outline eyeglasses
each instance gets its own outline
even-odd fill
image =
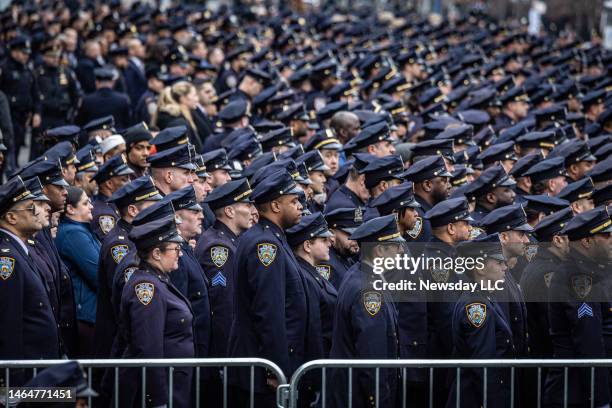
[[[31,205],[31,206],[25,208],[19,209],[14,209],[10,211],[12,212],[23,211],[27,211],[33,213],[31,214],[35,216],[38,215],[37,209],[35,205]]]
[[[181,254],[181,248],[179,247],[169,248],[171,247],[167,247],[162,250],[164,251],[175,251],[177,255],[177,256]]]

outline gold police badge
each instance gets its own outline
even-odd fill
[[[228,256],[229,252],[228,248],[221,246],[213,246],[210,250],[211,258],[212,262],[219,268],[220,268],[226,263]]]
[[[154,294],[154,284],[147,282],[136,284],[135,288],[135,292],[137,297],[142,304],[146,306],[152,301]]]
[[[379,311],[381,307],[382,301],[382,297],[380,293],[376,292],[366,292],[363,296],[363,303],[366,310],[371,316],[375,316]]]

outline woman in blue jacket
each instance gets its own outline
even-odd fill
[[[89,198],[82,189],[75,187],[68,187],[66,207],[59,224],[56,237],[56,245],[62,259],[68,268],[73,281],[74,295],[77,311],[79,343],[79,349],[78,354],[80,358],[94,357],[92,351],[96,311],[98,262],[101,244],[90,228],[90,222],[92,218],[92,205]]]

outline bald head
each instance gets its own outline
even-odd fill
[[[354,113],[347,111],[341,111],[334,114],[330,122],[330,126],[334,131],[340,142],[344,144],[349,140],[353,138],[359,133],[360,129],[360,122],[358,117]]]

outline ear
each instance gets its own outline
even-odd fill
[[[270,210],[274,213],[280,213],[281,211],[281,205],[277,198],[276,200],[272,200],[269,204],[270,206]]]
[[[367,153],[372,154],[374,154],[376,152],[376,148],[375,144],[370,144],[372,145],[368,145],[367,149]]]
[[[312,245],[312,241],[310,240],[305,240],[302,245],[302,249],[303,249],[305,253],[310,254],[311,252]]]
[[[164,181],[168,184],[172,184],[171,183],[173,179],[173,173],[172,169],[166,169],[163,177]]]
[[[383,192],[385,191],[389,188],[389,184],[388,181],[384,180],[383,180],[379,183],[379,187]]]
[[[431,192],[433,188],[433,184],[432,184],[431,180],[426,180],[422,183],[422,187],[425,192]]]
[[[497,202],[497,198],[493,192],[488,192],[485,197],[485,200],[490,203],[493,204],[494,204]]]
[[[452,223],[448,223],[446,228],[449,235],[455,235],[456,229],[455,225]]]
[[[502,231],[504,232],[500,232],[500,241],[504,244],[508,242],[510,237],[507,231]]]
[[[128,214],[130,217],[134,217],[139,214],[139,210],[135,205],[131,204],[128,207]]]
[[[224,212],[227,217],[231,219],[234,218],[235,214],[235,211],[233,207],[231,206],[227,206],[224,208]]]
[[[581,207],[578,201],[575,201],[570,204],[570,208],[571,208],[573,213],[575,214],[579,214],[581,209]]]

